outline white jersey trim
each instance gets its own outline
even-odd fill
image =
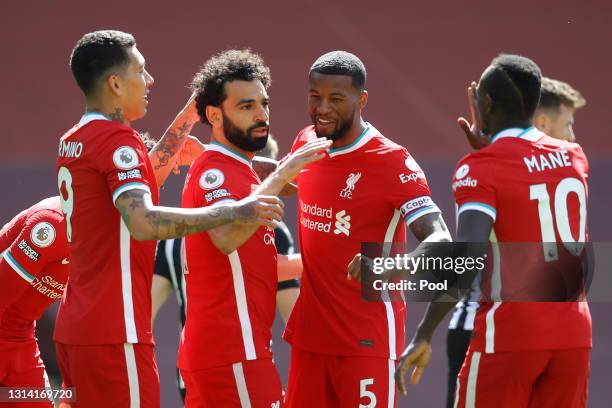
[[[131,250],[130,246],[131,236],[129,231],[125,223],[121,217],[120,219],[120,259],[121,273],[122,295],[123,309],[127,343],[138,343],[133,303],[132,288],[131,263]]]
[[[367,128],[366,128],[364,133],[357,138],[352,144],[335,149],[334,148],[330,149],[328,153],[329,157],[335,157],[339,155],[347,154],[357,150],[369,142],[375,135],[380,134],[380,132],[370,124],[366,123]]]
[[[133,182],[122,185],[113,192],[112,199],[114,205],[119,196],[125,192],[130,190],[139,189],[143,190],[151,194],[151,192],[149,188],[146,184],[138,182]]]
[[[493,220],[494,223],[496,219],[496,209],[489,205],[483,203],[475,202],[467,202],[460,206],[457,212],[457,218],[463,212],[469,210],[474,210],[482,212],[490,216]]]
[[[465,408],[475,408],[477,380],[478,378],[479,364],[481,356],[481,352],[474,352],[471,359],[469,372],[466,390],[466,395]]]
[[[251,324],[249,314],[243,272],[239,255],[237,249],[228,255],[232,272],[234,291],[238,315],[240,323],[246,360],[255,360],[257,357],[255,349]]]
[[[2,257],[13,270],[22,278],[29,283],[32,283],[36,278],[36,277],[28,273],[12,256],[8,250],[2,253]]]
[[[395,361],[390,359],[388,361],[388,408],[394,408],[395,406]]]
[[[242,408],[251,408],[251,404],[245,377],[242,363],[234,363],[232,366],[233,371],[239,397],[240,403]]]
[[[232,158],[250,167],[252,167],[251,161],[237,152],[236,152],[225,146],[217,142],[214,142],[207,145],[206,148],[207,151],[214,151],[223,154]]]
[[[134,349],[133,344],[125,343],[124,348],[126,361],[130,400],[130,408],[140,408],[139,381]]]
[[[81,118],[78,124],[79,127],[82,127],[91,122],[95,120],[102,120],[109,121],[110,119],[103,115],[103,114],[95,112],[91,112],[84,114]]]
[[[396,324],[393,305],[390,300],[388,292],[385,290],[381,295],[386,312],[388,327],[388,337],[389,357],[392,361],[397,359],[396,344]],[[396,209],[385,233],[382,257],[388,257],[391,251],[392,244],[396,229],[399,222],[401,213],[400,210]]]

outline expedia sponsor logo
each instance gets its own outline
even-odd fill
[[[464,164],[458,168],[455,174],[455,178],[459,180],[466,176],[468,174],[469,170],[470,169],[468,164]]]
[[[407,215],[421,208],[430,206],[434,205],[432,198],[428,196],[422,196],[408,201],[401,206],[400,209],[401,214],[405,217]]]
[[[59,144],[58,155],[59,157],[72,158],[79,158],[83,151],[83,142],[77,142],[71,141],[61,140]]]
[[[116,175],[118,175],[118,179],[119,181],[123,181],[133,179],[140,179],[142,178],[141,171],[138,169],[134,169],[126,172],[121,172]]]
[[[30,259],[33,261],[38,261],[40,254],[31,248],[26,241],[22,239],[18,244],[18,248]]]
[[[225,197],[230,196],[230,193],[225,189],[219,189],[205,194],[205,199],[207,203],[217,199]]]
[[[403,184],[407,183],[411,181],[415,182],[420,178],[425,178],[423,171],[419,169],[419,171],[413,173],[407,174],[401,173],[399,176],[400,180]]]
[[[467,177],[467,178],[455,181],[452,185],[452,191],[456,191],[457,188],[464,187],[472,187],[472,188],[477,186],[477,180],[470,177]]]

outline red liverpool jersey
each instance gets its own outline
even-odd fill
[[[534,128],[525,129],[511,128],[498,133],[486,148],[468,155],[460,161],[455,172],[452,186],[459,213],[468,210],[482,211],[492,217],[494,222],[491,234],[493,266],[486,277],[487,284],[483,286],[484,295],[493,302],[483,302],[476,315],[473,342],[476,351],[491,353],[496,352],[591,347],[591,319],[587,302],[503,302],[506,297],[531,274],[541,273],[546,262],[558,259],[565,247],[574,248],[576,242],[587,242],[586,215],[588,164],[586,157],[578,144],[553,139]],[[533,243],[528,245],[511,243]]]
[[[4,341],[15,342],[35,339],[35,323],[49,306],[62,296],[68,277],[68,249],[66,241],[64,217],[61,210],[59,196],[46,199],[23,211],[16,216],[0,230],[0,249],[3,253],[0,263],[0,287],[3,293],[0,299],[0,342]]]
[[[240,361],[271,358],[270,343],[272,326],[275,314],[277,275],[277,255],[274,240],[274,231],[263,226],[238,249],[227,255],[217,249],[206,232],[185,237],[187,304],[187,316],[179,352],[179,367],[188,370],[196,370],[231,364]],[[212,143],[207,149],[193,164],[186,179],[182,202],[183,207],[190,208],[206,207],[228,200],[239,200],[250,195],[260,182],[248,159],[220,144]]]
[[[158,192],[154,173],[144,145],[138,133],[131,128],[110,120],[99,114],[88,114],[60,139],[57,165],[59,190],[66,221],[70,263],[70,279],[58,313],[54,339],[64,344],[89,344],[152,343],[151,320],[151,287],[156,241],[138,242],[132,238],[127,227],[114,204],[119,195],[131,189],[140,189],[150,192],[154,203],[158,203]]]
[[[439,210],[431,198],[424,173],[406,149],[385,138],[370,124],[351,145],[329,150],[329,156],[309,166],[298,175],[298,207],[299,239],[304,270],[299,297],[287,326],[284,337],[294,347],[314,353],[350,356],[371,356],[396,359],[404,345],[405,302],[367,302],[361,298],[361,286],[357,281],[347,281],[347,265],[360,250],[363,242],[393,242],[400,245],[406,242],[406,226],[421,216]],[[312,125],[299,132],[293,147],[294,151],[317,136]]]

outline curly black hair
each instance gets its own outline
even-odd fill
[[[85,34],[76,44],[72,51],[70,59],[70,67],[73,75],[78,85],[86,96],[94,91],[99,80],[104,76],[108,74],[110,70],[129,65],[130,59],[126,49],[136,45],[136,40],[131,34],[119,31],[111,30],[101,30]]]
[[[262,57],[248,49],[242,50],[226,50],[210,58],[200,69],[194,77],[191,83],[191,90],[196,93],[196,104],[197,110],[202,122],[206,124],[211,125],[206,116],[206,106],[211,105],[216,107],[220,106],[226,97],[224,84],[237,80],[248,81],[259,80],[267,90],[271,84],[271,78],[270,69],[265,65]]]

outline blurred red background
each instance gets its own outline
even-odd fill
[[[83,97],[72,79],[68,66],[70,50],[83,33],[109,27],[134,33],[155,82],[147,116],[133,126],[159,137],[189,95],[186,87],[197,68],[214,53],[230,47],[250,47],[261,54],[272,71],[272,129],[284,155],[298,130],[309,122],[306,112],[307,70],[317,57],[328,50],[343,49],[356,53],[367,66],[370,97],[364,116],[388,137],[406,146],[426,170],[435,199],[444,210],[450,225],[454,220],[450,180],[455,162],[470,150],[456,127],[456,118],[467,113],[466,88],[469,82],[477,79],[490,60],[501,52],[518,53],[536,60],[545,75],[570,82],[586,96],[587,106],[576,115],[575,131],[591,162],[589,224],[591,240],[609,242],[612,223],[606,211],[612,206],[612,138],[607,134],[611,116],[608,102],[612,64],[612,3],[604,1],[532,1],[496,2],[476,0],[451,2],[367,1],[310,1],[216,2],[187,0],[179,2],[87,2],[26,0],[3,3],[0,28],[2,95],[0,109],[4,129],[3,147],[0,151],[0,169],[6,190],[0,202],[0,222],[4,223],[22,209],[44,197],[56,194],[54,166],[59,136],[78,120],[84,109]],[[592,305],[594,320],[594,344],[591,381],[591,407],[609,406],[612,358],[612,330],[608,320],[612,305],[603,303]],[[174,384],[176,305],[170,304],[161,312],[156,328],[162,391],[162,407],[179,406]],[[410,398],[400,400],[399,406],[442,407],[446,384],[444,340],[442,327],[434,344],[436,355],[420,386],[411,389]],[[162,194],[163,204],[178,204],[181,179],[174,176]],[[276,340],[277,362],[284,378],[288,361],[286,344]],[[408,321],[410,337],[424,305],[410,305]],[[208,128],[199,124],[192,133],[207,141]],[[295,208],[289,204],[288,223],[295,228]],[[40,328],[41,337],[48,337],[49,325]],[[274,335],[278,336],[283,327],[277,324]]]

